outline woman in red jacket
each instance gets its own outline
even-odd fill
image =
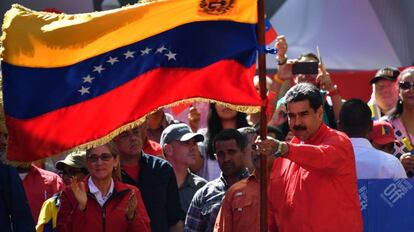
[[[86,161],[88,170],[90,174],[83,182],[77,182],[74,178],[69,188],[65,189],[61,197],[61,204],[57,220],[57,231],[104,231],[108,232],[115,231],[150,231],[150,221],[141,197],[140,191],[135,187],[118,181],[116,177],[119,169],[119,157],[116,148],[112,142],[104,145],[88,150],[86,154]]]

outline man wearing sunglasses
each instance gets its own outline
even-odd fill
[[[373,92],[372,93],[371,98],[368,103],[372,113],[372,120],[378,120],[383,116],[387,114],[392,110],[396,103],[398,98],[398,93],[396,83],[397,78],[400,73],[398,69],[391,67],[385,67],[379,70],[378,70],[374,77],[370,80],[370,84],[372,84],[372,88]]]

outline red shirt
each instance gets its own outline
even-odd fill
[[[158,143],[154,141],[150,140],[147,138],[143,145],[143,151],[148,154],[161,158],[164,158],[162,149],[159,143]]]
[[[139,163],[138,165],[133,166],[129,166],[123,165],[122,168],[133,180],[137,181],[139,177],[140,167]]]
[[[359,232],[363,230],[362,218],[357,190],[357,183],[354,154],[352,144],[347,136],[322,124],[320,128],[314,136],[301,144],[298,138],[294,137],[289,145],[289,152],[286,158],[278,158],[274,162],[270,178],[269,195],[270,206],[269,211],[269,231],[290,232],[324,231],[349,232]]]
[[[37,221],[43,202],[54,195],[56,193],[63,190],[64,184],[60,176],[52,172],[39,168],[32,164],[30,170],[27,175],[22,182],[25,190],[29,205],[31,209],[33,218],[35,222]]]

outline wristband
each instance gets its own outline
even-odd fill
[[[276,73],[274,76],[274,79],[277,83],[282,84],[284,83],[284,80],[280,79]]]

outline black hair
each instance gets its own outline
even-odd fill
[[[301,58],[310,58],[315,59],[319,64],[319,58],[313,53],[309,52],[307,53],[302,53],[298,58],[299,61]]]
[[[399,96],[399,100],[398,98],[396,105],[393,109],[389,115],[389,118],[392,120],[400,117],[403,112],[403,102],[401,98]],[[413,75],[412,73],[414,72],[414,67],[407,67],[400,73],[397,79],[397,82],[399,82],[402,78],[406,76]],[[401,90],[399,87],[398,89],[399,93]]]
[[[320,93],[320,90],[315,86],[309,83],[299,83],[295,85],[290,89],[288,91],[285,95],[285,101],[286,107],[288,103],[301,101],[305,100],[309,100],[310,105],[313,110],[315,111],[321,107],[323,103],[322,101],[322,97]]]
[[[217,111],[215,107],[215,103],[211,103],[209,109],[207,125],[206,143],[207,145],[206,149],[207,155],[211,160],[215,160],[213,148],[213,140],[218,133],[223,129],[220,117],[218,115]],[[246,115],[245,113],[237,112],[236,119],[236,128],[246,127],[249,126],[248,121],[247,123]]]
[[[214,151],[212,152],[215,152],[215,145],[217,141],[226,141],[234,139],[235,140],[237,145],[240,149],[240,150],[244,150],[245,149],[247,145],[247,141],[246,137],[242,134],[236,129],[223,129],[214,137],[213,141],[214,147],[213,145]]]
[[[369,132],[372,128],[372,124],[371,111],[368,105],[363,101],[359,99],[350,99],[343,104],[340,113],[340,124],[343,131],[350,137],[360,137],[365,138]]]

